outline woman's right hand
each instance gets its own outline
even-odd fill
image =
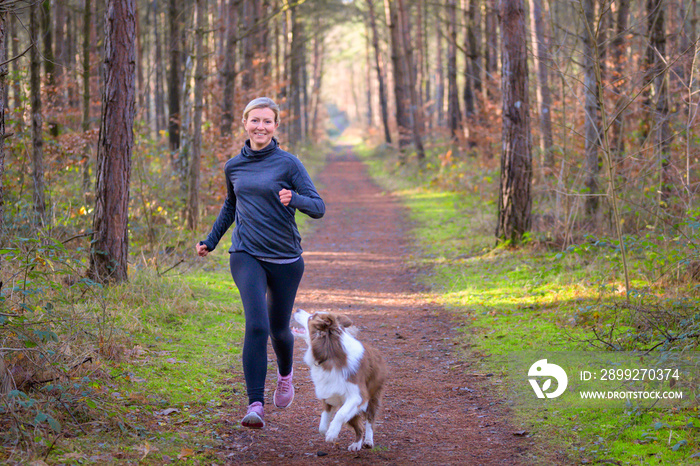
[[[196,249],[199,256],[204,257],[207,255],[208,255],[209,251],[206,245],[202,243],[198,243],[196,246]]]

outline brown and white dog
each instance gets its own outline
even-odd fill
[[[305,338],[308,347],[303,359],[309,367],[317,398],[323,401],[324,408],[319,425],[319,433],[324,434],[327,443],[336,440],[343,425],[347,423],[355,430],[356,440],[347,448],[351,451],[358,451],[363,447],[372,448],[374,444],[373,434],[376,417],[386,377],[386,366],[378,351],[362,343],[355,337],[356,328],[352,326],[352,321],[345,315],[324,312],[310,313],[298,309],[294,314],[294,320],[302,326],[301,330],[293,328],[294,335]]]

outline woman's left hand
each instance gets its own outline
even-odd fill
[[[292,198],[292,191],[285,189],[279,190],[279,194],[280,200],[284,206],[288,206]]]

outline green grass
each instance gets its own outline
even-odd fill
[[[623,300],[621,268],[618,255],[609,249],[584,246],[563,252],[550,250],[531,244],[516,250],[495,247],[496,206],[494,197],[482,193],[496,192],[496,183],[473,190],[445,191],[440,189],[429,169],[421,171],[393,163],[391,155],[365,148],[359,152],[378,183],[399,195],[408,209],[417,253],[412,259],[426,271],[421,278],[463,325],[462,332],[472,357],[481,362],[485,371],[494,372],[501,380],[505,399],[516,382],[501,361],[514,353],[545,349],[555,351],[591,351],[592,328],[606,329],[615,323],[618,332],[634,333],[629,313],[606,311]],[[572,462],[617,461],[622,464],[700,464],[700,420],[696,403],[677,410],[666,408],[643,409],[632,405],[627,409],[594,410],[571,406],[554,411],[545,409],[526,410],[513,404],[514,423],[534,436],[541,449],[560,451]],[[650,293],[659,292],[660,286],[649,282],[640,274],[633,277],[633,285]],[[638,254],[631,257],[635,270],[644,270],[645,254]],[[690,297],[697,304],[696,293]]]

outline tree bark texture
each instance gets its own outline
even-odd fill
[[[226,36],[224,57],[222,73],[223,86],[222,109],[222,116],[220,130],[221,136],[230,136],[232,133],[232,125],[234,120],[233,111],[235,92],[235,83],[236,73],[235,66],[237,54],[236,55],[237,44],[236,37],[238,18],[238,8],[240,0],[228,0],[227,5],[226,28]]]
[[[598,57],[595,44],[597,40],[594,4],[594,0],[583,0],[582,4],[584,19],[582,67],[584,75],[584,92],[585,96],[584,109],[584,135],[585,141],[584,154],[586,175],[585,184],[587,191],[585,206],[586,213],[596,222],[599,208],[599,181],[600,163],[599,150],[601,137],[600,112],[598,94],[599,85],[595,71],[596,61]]]
[[[93,238],[89,273],[92,279],[99,282],[122,282],[128,280],[128,214],[132,148],[134,139],[133,128],[135,113],[135,0],[108,0],[105,15],[105,49],[103,107],[97,155],[96,198],[93,221]]]
[[[532,171],[531,140],[529,113],[527,56],[525,18],[523,0],[500,0],[500,17],[502,73],[501,85],[503,98],[502,119],[502,145],[500,184],[496,236],[499,241],[509,241],[513,244],[518,244],[531,226],[531,216],[532,200],[531,193]]]
[[[244,38],[242,39],[243,53],[243,61],[241,69],[241,85],[242,91],[247,98],[251,97],[254,85],[255,71],[254,63],[255,53],[257,24],[258,18],[257,16],[258,10],[256,6],[257,0],[243,0],[242,4],[243,14],[243,23],[246,26]]]
[[[82,74],[83,97],[82,104],[82,119],[81,128],[84,133],[90,129],[90,101],[91,97],[90,88],[90,47],[91,49],[90,41],[92,29],[91,22],[91,0],[85,0],[83,15]],[[86,139],[83,151],[83,155],[81,165],[83,187],[86,193],[90,191],[92,187],[90,184],[90,163],[92,150],[89,143]]]
[[[192,153],[189,164],[188,187],[188,202],[187,217],[188,227],[193,230],[198,227],[199,215],[200,168],[201,164],[202,130],[203,96],[205,77],[205,66],[206,54],[204,36],[207,29],[207,0],[196,0],[195,7],[197,21],[195,35],[195,53],[196,57],[194,95],[194,108]]]
[[[435,39],[436,47],[435,70],[435,89],[434,104],[435,122],[438,127],[444,126],[445,117],[444,114],[444,85],[445,79],[443,61],[444,52],[443,45],[443,21],[440,14],[437,12],[435,29],[436,33]]]
[[[32,129],[32,156],[33,178],[33,200],[35,216],[35,221],[40,225],[45,224],[45,187],[42,128],[43,124],[41,90],[41,63],[38,39],[39,33],[39,4],[35,2],[30,5],[30,37],[33,45],[31,49],[30,82]]]
[[[374,52],[374,62],[377,75],[379,90],[379,97],[385,142],[391,144],[392,140],[390,131],[387,95],[384,74],[381,64],[381,50],[379,44],[379,40],[376,21],[376,15],[373,0],[367,0],[369,15],[370,26],[372,33],[372,44]]]
[[[154,7],[153,36],[155,49],[154,54],[155,80],[155,89],[154,96],[156,129],[158,132],[165,129],[166,125],[164,89],[164,82],[162,42],[160,28],[160,10],[159,8],[160,2],[156,1],[152,3]]]
[[[656,100],[653,105],[654,116],[653,120],[654,126],[653,138],[654,142],[654,156],[660,171],[659,178],[660,183],[659,196],[660,205],[665,206],[669,199],[671,190],[670,159],[670,149],[671,133],[669,119],[668,73],[665,69],[666,53],[666,43],[667,39],[664,9],[667,5],[661,0],[647,0],[648,27],[649,45],[647,49],[648,77],[653,80],[654,96]]]
[[[181,122],[180,105],[181,68],[183,64],[181,59],[183,51],[182,46],[180,29],[181,25],[179,2],[178,0],[169,0],[169,15],[170,37],[169,43],[170,45],[170,63],[168,92],[169,110],[168,127],[169,141],[173,165],[176,166],[177,157],[175,153],[178,150],[180,142],[180,126]]]
[[[405,5],[405,0],[396,0],[398,8],[399,28],[402,33],[400,37],[401,43],[402,59],[408,88],[410,101],[409,110],[411,135],[418,160],[421,164],[425,159],[425,152],[422,141],[423,123],[422,107],[420,101],[417,88],[413,52],[413,46],[411,37],[410,16],[409,12]]]
[[[399,148],[403,149],[410,143],[411,139],[410,131],[412,126],[409,111],[410,101],[408,85],[408,79],[404,62],[404,57],[401,48],[402,42],[398,16],[398,9],[396,4],[396,0],[385,0],[385,11],[387,27],[389,29],[390,39],[391,54],[394,76],[394,90],[396,106],[396,119],[398,130],[398,136]]]
[[[623,162],[624,145],[623,130],[623,121],[624,109],[628,102],[627,93],[627,78],[625,70],[627,61],[627,57],[626,53],[627,45],[626,35],[628,34],[628,24],[630,12],[630,0],[619,0],[616,21],[615,35],[611,42],[612,52],[612,65],[611,88],[614,89],[615,109],[615,114],[611,125],[610,136],[610,147],[612,159],[620,169]]]
[[[464,26],[463,42],[464,58],[464,89],[463,94],[465,113],[467,117],[472,116],[475,112],[475,102],[473,84],[473,70],[472,53],[470,40],[471,32],[471,25],[469,15],[470,5],[470,0],[461,0],[462,17]]]
[[[447,0],[448,28],[448,46],[447,69],[448,91],[448,121],[453,144],[453,150],[456,149],[459,138],[459,134],[461,123],[461,112],[459,102],[459,97],[457,83],[457,15],[456,0]]]
[[[551,117],[551,95],[549,86],[548,65],[549,60],[541,5],[541,0],[530,0],[530,12],[533,53],[533,61],[537,74],[537,79],[536,94],[539,118],[540,138],[540,148],[542,155],[542,167],[550,170],[554,168],[554,163],[552,151],[553,141]]]
[[[290,105],[290,120],[288,125],[290,130],[289,141],[293,148],[302,141],[302,133],[303,127],[301,111],[301,56],[303,49],[302,25],[299,16],[299,6],[294,6],[291,11],[291,27],[292,37],[290,47],[290,71],[289,91]]]
[[[315,36],[313,44],[313,74],[311,114],[312,137],[317,138],[322,131],[322,126],[319,121],[321,102],[322,81],[324,70],[324,64],[325,42],[323,36]],[[322,22],[317,15],[316,19],[319,29]],[[368,65],[367,72],[369,76],[371,69]],[[371,109],[370,112],[370,120],[371,118]],[[368,55],[370,50],[367,50]],[[369,56],[367,58],[369,61]]]

